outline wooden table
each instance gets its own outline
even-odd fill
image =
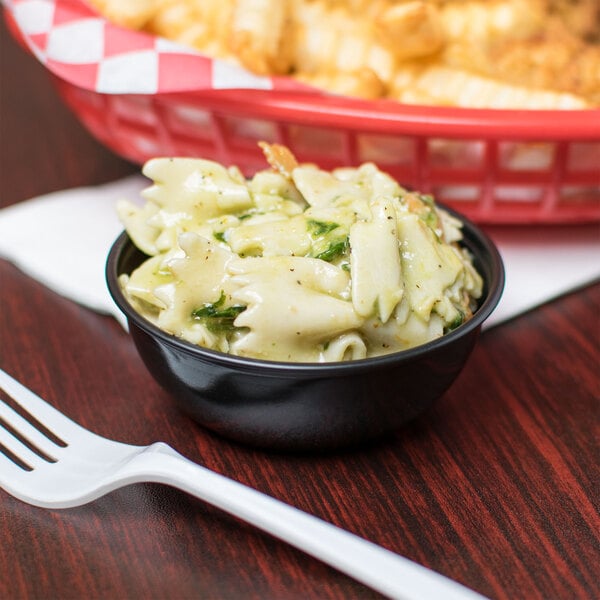
[[[4,261],[0,261],[0,366],[87,427],[105,435],[140,445],[162,438],[194,460],[439,571],[495,599],[588,599],[600,597],[599,566],[598,466],[599,334],[600,285],[590,286],[484,333],[466,368],[450,391],[429,411],[386,442],[358,450],[308,456],[269,453],[233,444],[204,430],[179,413],[143,367],[130,340],[117,323],[57,295]],[[22,504],[0,490],[0,597],[7,599],[153,598],[270,599],[331,599],[376,598],[377,594],[310,557],[176,490],[150,484],[130,486],[82,508],[51,512]],[[3,207],[52,190],[109,181],[138,170],[95,143],[58,100],[42,68],[2,33],[1,203]]]

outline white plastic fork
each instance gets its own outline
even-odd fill
[[[154,482],[173,486],[209,503],[286,542],[391,598],[406,600],[484,600],[483,596],[446,577],[311,515],[190,461],[166,444],[158,442],[148,446],[135,446],[106,439],[78,425],[0,369],[0,386],[34,421],[27,420],[0,398],[0,487],[18,499],[35,506],[56,509],[83,505],[125,485],[143,482]],[[52,437],[61,439],[64,445],[57,443]]]

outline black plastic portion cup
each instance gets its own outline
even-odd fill
[[[335,363],[297,363],[269,361],[233,356],[194,345],[161,330],[134,310],[120,288],[119,275],[131,272],[147,258],[131,241],[126,232],[122,233],[111,248],[106,265],[106,278],[111,295],[127,319],[131,336],[148,370],[180,407],[201,425],[228,438],[254,446],[282,450],[306,451],[338,448],[374,440],[393,432],[425,410],[448,389],[465,365],[479,335],[482,326],[499,302],[504,287],[504,268],[499,252],[488,236],[472,223],[460,217],[463,224],[463,245],[472,253],[475,266],[484,279],[484,290],[474,317],[451,332],[435,340],[414,348],[378,357]]]

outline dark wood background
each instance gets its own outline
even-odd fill
[[[495,599],[588,599],[599,598],[598,433],[600,334],[600,285],[589,286],[484,333],[467,366],[454,386],[431,410],[389,440],[363,449],[314,456],[275,454],[236,445],[207,432],[179,413],[145,370],[129,338],[114,320],[94,313],[55,294],[0,259],[0,366],[96,433],[142,445],[161,438],[195,460],[445,574]],[[0,491],[0,597],[8,599],[88,598],[343,599],[376,598],[377,594],[302,553],[176,490],[151,484],[130,486],[84,507],[52,512],[25,505]],[[1,113],[0,202],[3,207],[52,190],[105,182],[137,171],[137,167],[114,156],[91,139],[56,97],[43,69],[1,30]]]

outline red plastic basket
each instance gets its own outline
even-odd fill
[[[409,188],[430,194],[479,223],[555,223],[600,221],[600,110],[554,111],[510,111],[411,106],[389,101],[373,101],[281,91],[227,90],[145,95],[105,94],[81,88],[54,76],[58,92],[94,137],[120,155],[139,164],[155,156],[197,156],[240,167],[248,175],[266,166],[256,140],[284,143],[302,161],[313,162],[326,169],[372,161]]]
[[[256,140],[285,143],[301,161],[315,162],[324,169],[373,161],[407,187],[434,194],[438,200],[453,207],[475,221],[485,223],[550,223],[600,221],[600,111],[493,111],[402,106],[389,102],[370,102],[345,99],[289,96],[282,92],[226,91],[199,94],[147,95],[104,95],[77,88],[62,80],[56,80],[59,92],[89,130],[101,141],[122,156],[140,164],[154,156],[197,156],[239,166],[247,175],[266,166]]]

